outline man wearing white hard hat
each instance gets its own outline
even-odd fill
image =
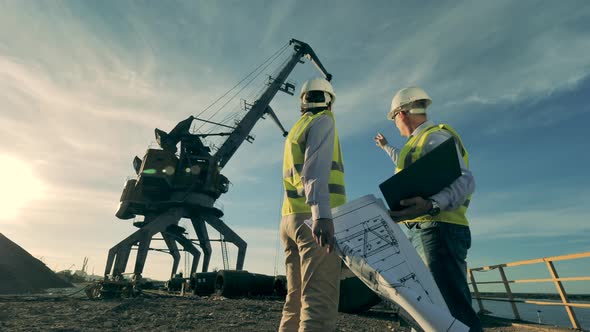
[[[395,172],[399,172],[446,140],[451,138],[455,140],[462,175],[442,191],[429,197],[413,197],[400,202],[406,209],[390,212],[395,220],[405,223],[409,229],[408,237],[430,270],[453,316],[469,326],[471,331],[482,331],[481,324],[471,304],[471,296],[466,277],[467,271],[466,256],[471,244],[471,236],[466,213],[475,185],[474,178],[468,167],[469,163],[468,154],[457,132],[447,124],[436,124],[428,120],[426,110],[432,104],[432,100],[424,90],[418,87],[410,87],[399,90],[394,96],[387,118],[395,123],[401,135],[409,138],[401,149],[390,145],[385,137],[380,133],[374,138],[377,145],[385,151],[396,165]]]
[[[301,117],[291,129],[285,143],[283,167],[283,184],[285,189],[280,234],[286,257],[286,271],[288,290],[281,321],[279,331],[331,331],[335,329],[339,302],[340,258],[333,252],[334,240],[334,227],[330,208],[342,205],[346,202],[342,153],[332,111],[336,96],[330,82],[322,78],[317,78],[305,82],[300,93],[301,109]],[[313,221],[312,229],[305,225],[304,221],[310,217]]]

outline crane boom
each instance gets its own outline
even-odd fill
[[[250,133],[256,123],[264,114],[269,113],[274,119],[278,120],[269,106],[270,102],[281,88],[289,75],[299,61],[304,56],[308,57],[321,72],[328,81],[333,76],[327,72],[309,45],[298,40],[292,39],[289,44],[294,44],[294,52],[289,60],[283,67],[278,75],[269,85],[258,100],[256,100],[244,118],[240,121],[224,143],[215,154],[214,158],[218,163],[219,167],[223,168],[235,153],[243,142],[248,139]]]

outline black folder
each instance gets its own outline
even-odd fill
[[[447,187],[461,175],[461,171],[456,147],[454,138],[450,138],[436,147],[428,153],[384,182],[379,185],[381,191],[391,210],[396,211],[404,209],[399,202],[404,199],[419,196],[425,198],[429,197],[439,192],[444,188]]]

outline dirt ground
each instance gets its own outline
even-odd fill
[[[4,296],[0,297],[0,331],[51,331],[55,332],[94,331],[276,331],[280,320],[283,301],[270,299],[229,299],[217,297],[181,297],[147,294],[135,298],[111,300],[91,300],[83,297],[83,292],[72,296]],[[365,313],[356,315],[340,313],[337,327],[337,331],[410,331],[409,327],[400,322],[395,313],[382,307],[376,307]],[[534,331],[539,329],[517,326],[510,326],[510,322],[488,318],[482,319],[487,331]]]

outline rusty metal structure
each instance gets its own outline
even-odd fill
[[[555,266],[554,262],[590,258],[590,252],[582,252],[573,254],[550,257],[545,257],[527,260],[473,268],[468,269],[468,271],[474,296],[477,301],[481,313],[486,313],[482,300],[505,302],[509,302],[515,319],[520,321],[521,317],[516,304],[521,303],[534,304],[544,306],[563,306],[571,323],[571,327],[580,331],[581,325],[572,308],[581,308],[590,309],[590,303],[576,302],[570,301],[563,282],[582,281],[590,281],[590,276],[564,277],[560,277]],[[526,283],[554,283],[561,302],[542,301],[536,300],[517,299],[513,293],[510,284],[523,284]],[[516,279],[509,280],[506,273],[507,268],[522,266],[534,265],[535,264],[545,264],[551,278]],[[491,297],[482,295],[478,287],[485,284],[503,284],[506,293],[506,298]],[[476,281],[474,272],[488,272],[489,271],[498,270],[501,280],[487,281]]]
[[[132,249],[138,251],[131,279],[135,282],[140,281],[153,237],[160,233],[173,260],[171,278],[176,275],[180,259],[179,245],[194,257],[189,275],[196,272],[202,252],[202,273],[208,270],[212,252],[211,243],[206,224],[221,233],[221,240],[234,244],[238,248],[235,270],[243,270],[247,243],[222,220],[223,212],[214,206],[217,199],[228,191],[229,179],[220,173],[244,141],[252,142],[253,138],[250,133],[257,122],[267,114],[275,121],[285,137],[287,133],[269,104],[279,90],[293,95],[294,85],[286,81],[297,63],[303,63],[302,58],[307,57],[328,81],[332,76],[327,72],[310,46],[303,42],[293,39],[289,43],[293,48],[293,53],[274,78],[270,79],[261,95],[248,107],[246,115],[233,126],[217,123],[191,116],[180,122],[169,132],[155,128],[155,135],[159,148],[149,148],[142,159],[136,156],[133,160],[133,166],[138,178],[128,180],[125,185],[116,215],[119,219],[128,220],[140,215],[145,218],[133,225],[140,228],[110,249],[104,274],[104,281],[122,281]],[[218,125],[227,131],[219,133],[191,133],[191,127],[194,121],[203,121]],[[228,137],[215,152],[203,142],[203,138],[216,135]],[[189,219],[199,240],[191,240],[185,236],[185,229],[177,224],[183,218]]]

